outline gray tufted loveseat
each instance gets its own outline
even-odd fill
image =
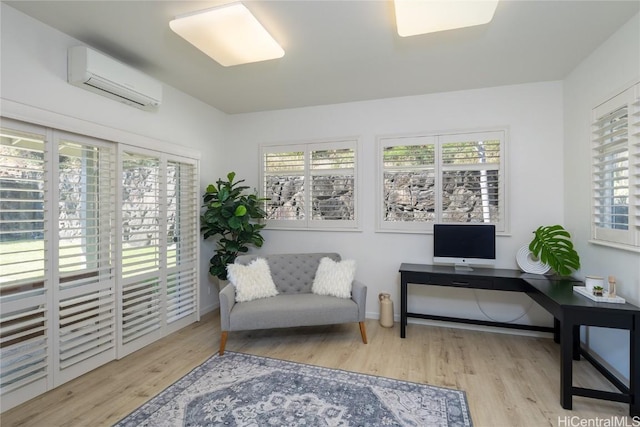
[[[320,260],[326,256],[336,261],[340,261],[340,255],[336,253],[309,253],[305,254],[245,255],[237,257],[235,263],[246,265],[258,257],[266,259],[270,269],[272,278],[279,293],[277,296],[245,302],[235,302],[235,287],[230,283],[220,291],[221,340],[219,354],[223,355],[229,331],[234,331],[334,324],[353,322],[359,322],[362,341],[367,344],[365,324],[366,295],[367,287],[356,280],[352,285],[351,299],[312,294],[311,288]]]

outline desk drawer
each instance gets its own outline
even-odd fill
[[[481,289],[494,289],[493,278],[467,276],[453,275],[443,275],[439,274],[437,275],[430,275],[429,280],[430,280],[430,284],[444,286],[459,287]]]

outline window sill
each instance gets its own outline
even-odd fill
[[[622,250],[629,252],[640,253],[640,247],[627,245],[613,242],[609,242],[605,241],[591,239],[587,242],[594,245],[607,247]]]
[[[362,229],[359,227],[343,228],[335,227],[317,227],[313,228],[307,227],[297,227],[275,226],[271,226],[267,225],[264,229],[266,231],[276,230],[283,231],[312,231],[310,232],[318,231],[341,232],[362,232]]]

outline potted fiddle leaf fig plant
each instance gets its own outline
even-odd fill
[[[570,275],[572,271],[580,268],[580,258],[571,241],[570,233],[560,225],[552,225],[550,226],[541,226],[533,232],[535,236],[529,245],[529,249],[535,257],[553,269],[559,276],[566,276]]]
[[[231,172],[227,174],[227,180],[218,179],[217,183],[208,185],[203,196],[205,210],[201,216],[201,231],[206,239],[213,236],[218,236],[216,251],[214,255],[210,260],[210,274],[221,280],[227,280],[227,265],[233,263],[238,255],[248,251],[250,244],[260,248],[265,241],[260,231],[266,226],[260,221],[267,215],[262,206],[263,199],[254,194],[247,194],[248,186],[239,185],[245,180],[235,180],[235,172]]]

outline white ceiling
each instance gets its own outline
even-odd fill
[[[282,59],[225,68],[203,54],[171,31],[168,24],[175,16],[221,4],[221,1],[6,1],[9,5],[67,34],[227,113],[239,113],[337,103],[522,83],[563,79],[584,58],[640,10],[640,1],[551,1],[501,0],[492,22],[482,26],[406,38],[396,34],[392,0],[297,0],[243,1],[287,52]]]

